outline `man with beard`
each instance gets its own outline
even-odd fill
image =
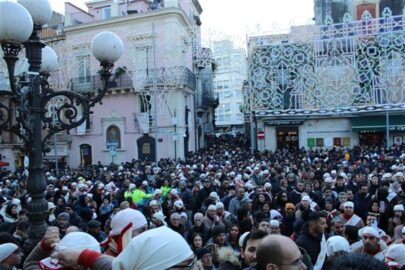
[[[88,230],[87,233],[94,237],[99,243],[100,243],[106,239],[107,237],[107,236],[101,229],[101,224],[99,221],[95,220],[90,220],[92,221],[88,222],[88,227],[87,225]]]
[[[241,252],[241,256],[243,260],[243,263],[246,268],[243,269],[246,270],[254,270],[257,268],[255,268],[257,263],[256,258],[256,251],[261,241],[264,237],[268,235],[268,233],[261,230],[256,230],[246,234],[248,235],[244,238]]]
[[[322,236],[325,232],[327,226],[325,214],[321,212],[317,212],[313,211],[308,214],[308,221],[303,227],[303,233],[298,236],[296,242],[299,247],[304,248],[307,252],[311,259],[312,264],[315,264],[318,256],[321,250],[321,240]]]
[[[338,216],[331,221],[331,236],[340,236],[345,237],[345,223],[346,221],[342,218]]]
[[[386,248],[386,244],[385,246],[381,240],[380,242],[380,237],[379,233],[375,228],[371,227],[365,227],[362,231],[361,236],[362,240],[362,244],[358,247],[356,248],[351,252],[356,253],[366,254],[373,257],[378,260],[383,261],[384,259],[384,252]]]
[[[296,221],[295,208],[294,204],[290,203],[286,203],[285,207],[285,211],[283,213],[283,223],[281,227],[281,233],[286,236],[289,237],[293,234],[294,230],[294,225]]]
[[[366,216],[371,205],[372,201],[371,195],[368,192],[368,185],[365,183],[361,183],[363,184],[359,185],[359,189],[358,193],[354,195],[353,201],[355,206],[354,210],[357,215],[364,220],[365,220]]]
[[[346,221],[345,226],[349,225],[352,226],[356,226],[359,228],[360,228],[364,227],[364,223],[363,221],[358,215],[354,214],[354,203],[349,201],[348,201],[343,204],[344,212],[338,216],[342,218]]]
[[[70,216],[67,212],[63,212],[59,214],[56,222],[56,226],[59,228],[60,238],[64,238],[63,237],[66,233],[66,231],[70,224],[69,219],[70,221]]]

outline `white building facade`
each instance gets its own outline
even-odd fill
[[[215,122],[217,132],[223,132],[235,130],[239,131],[243,131],[243,114],[240,109],[243,105],[243,100],[242,89],[243,83],[247,78],[247,70],[246,53],[244,49],[240,49],[234,48],[233,43],[227,39],[222,41],[213,42],[213,53],[216,66],[216,73],[214,79],[214,92],[218,97],[220,102],[215,111]]]

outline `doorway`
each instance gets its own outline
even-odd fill
[[[384,133],[382,132],[360,132],[359,135],[359,141],[360,145],[365,145],[370,146],[374,145],[376,146],[380,146],[386,141],[386,137]]]
[[[92,165],[92,149],[91,145],[87,144],[84,144],[80,145],[80,164],[83,166]]]
[[[296,149],[300,148],[299,147],[298,127],[278,127],[276,128],[277,138],[277,148],[280,149],[286,148],[291,150]]]
[[[140,160],[155,161],[156,161],[156,147],[155,140],[154,138],[150,136],[145,134],[145,135],[138,139],[137,141],[138,153],[138,157]]]

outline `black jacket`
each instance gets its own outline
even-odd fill
[[[299,235],[297,239],[296,240],[296,244],[300,247],[306,250],[307,254],[310,256],[312,264],[314,264],[317,260],[318,255],[320,252],[321,236],[319,237],[315,237],[313,236],[309,233],[308,224],[305,224],[303,228],[303,233]]]

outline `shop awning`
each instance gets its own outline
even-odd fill
[[[357,117],[351,119],[352,129],[354,131],[386,131],[386,115],[380,115],[378,116]],[[405,130],[405,116],[401,115],[389,115],[389,126],[390,130]]]

